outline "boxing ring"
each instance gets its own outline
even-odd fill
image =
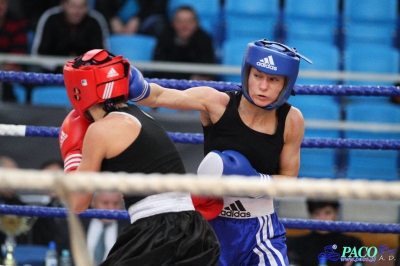
[[[210,178],[199,179],[193,174],[188,174],[183,178],[177,175],[101,173],[85,174],[77,173],[72,175],[34,170],[0,170],[0,187],[6,189],[25,189],[35,191],[55,191],[60,198],[69,205],[68,193],[76,191],[115,190],[125,193],[146,194],[170,191],[187,191],[199,195],[221,196],[228,195],[246,196],[255,194],[274,197],[299,196],[323,199],[362,199],[400,201],[400,181],[375,181],[320,178],[316,179],[308,178],[293,179],[288,177],[274,180],[268,184],[238,176],[229,176],[229,178],[216,179]],[[392,234],[400,234],[400,224],[351,222],[327,222],[302,219],[280,218],[286,228],[293,229],[323,230],[337,232],[354,232]],[[354,95],[365,96],[400,96],[400,88],[393,86],[300,85],[295,85],[294,89],[297,95],[323,95],[346,96]],[[373,149],[380,150],[400,150],[400,140],[374,140],[329,138],[304,138],[301,148]],[[69,218],[69,228],[81,228],[76,215],[70,212],[68,208],[56,208],[37,206],[26,206],[0,205],[0,213],[9,215],[43,217],[52,217]],[[58,127],[5,124],[0,124],[0,136],[57,138],[59,131]],[[0,81],[11,82],[48,84],[63,84],[63,76],[50,74],[0,71]],[[146,79],[147,81],[157,83],[162,86],[184,90],[190,87],[199,86],[211,86],[220,91],[237,90],[237,85],[229,82]],[[89,265],[82,230],[71,230],[71,237],[72,249],[76,265]],[[78,216],[86,218],[130,219],[126,211],[88,210]],[[203,144],[203,134],[196,133],[167,132],[175,143],[190,144]]]

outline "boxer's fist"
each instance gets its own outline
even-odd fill
[[[194,206],[196,210],[200,212],[206,220],[211,220],[215,218],[221,213],[223,206],[223,199],[221,198],[209,197],[205,197],[193,195],[191,195],[192,201]]]
[[[129,80],[129,97],[128,95],[129,100],[135,102],[139,101],[148,97],[150,93],[150,87],[149,83],[145,80],[142,74],[139,70],[132,66],[130,67]]]
[[[207,154],[199,166],[198,171],[205,175],[216,175],[220,176],[225,175],[231,175],[252,176],[269,179],[273,177],[267,175],[258,173],[252,166],[246,157],[240,153],[232,150],[227,150],[222,152],[215,150]]]
[[[223,198],[191,195],[193,204],[196,210],[200,212],[206,220],[211,220],[217,217],[221,213],[223,206]],[[216,178],[220,178],[221,174],[214,166],[214,160],[213,156],[209,153],[202,161],[197,171],[198,176],[205,175],[212,176],[216,176]]]
[[[200,164],[198,170],[198,174],[216,176],[220,177],[223,176],[234,175],[247,176],[257,178],[262,182],[268,182],[274,178],[270,175],[258,173],[252,166],[246,157],[240,153],[232,150],[227,150],[222,152],[214,150],[209,153],[205,157]],[[260,195],[249,195],[249,197],[256,198],[263,197]]]
[[[64,120],[62,125],[60,129],[59,138],[59,142],[62,158],[64,161],[64,172],[70,172],[76,170],[80,163],[82,159],[82,145],[85,134],[90,124],[90,122],[83,118],[81,118],[75,110],[72,110],[67,116]]]

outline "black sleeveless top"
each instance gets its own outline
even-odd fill
[[[117,172],[138,173],[150,174],[151,173],[162,173],[160,174],[177,173],[182,174],[186,173],[182,160],[174,144],[163,127],[155,120],[143,112],[136,105],[129,105],[126,107],[122,108],[114,112],[122,112],[127,113],[137,118],[140,122],[142,127],[137,138],[128,148],[118,155],[112,158],[102,160],[101,171]],[[124,195],[126,210],[133,204],[146,197],[140,196]]]
[[[230,100],[224,113],[220,119],[215,124],[208,126],[203,126],[204,138],[204,153],[206,154],[213,150],[217,150],[221,151],[228,150],[234,150],[241,153],[250,161],[252,165],[258,172],[266,174],[279,174],[279,159],[284,143],[283,133],[284,133],[286,117],[291,107],[289,103],[285,103],[277,109],[278,124],[275,134],[271,135],[258,132],[250,128],[242,121],[238,112],[238,108],[243,92],[231,91],[226,93],[230,96]]]

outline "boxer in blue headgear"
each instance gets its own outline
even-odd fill
[[[272,103],[262,107],[267,110],[275,109],[287,101],[291,94],[294,94],[293,88],[299,72],[300,58],[301,58],[310,63],[312,63],[309,59],[299,54],[295,48],[292,49],[285,45],[276,42],[272,42],[264,40],[261,40],[248,44],[243,60],[242,65],[241,77],[242,83],[242,90],[245,97],[252,103],[254,103],[248,94],[248,79],[251,67],[255,68],[259,71],[267,74],[285,76],[285,81],[284,86],[276,101]]]
[[[242,86],[235,91],[221,92],[209,87],[201,87],[191,88],[184,91],[164,88],[152,82],[149,87],[150,92],[147,98],[139,101],[138,104],[154,107],[158,106],[186,110],[199,110],[204,134],[204,157],[198,169],[198,175],[219,176],[240,175],[259,179],[262,183],[281,176],[297,177],[300,165],[300,147],[304,134],[304,120],[300,110],[286,102],[292,92],[298,73],[301,58],[311,62],[299,54],[296,50],[279,43],[259,40],[248,44],[243,60],[242,73]],[[219,265],[288,265],[285,240],[286,233],[275,212],[272,198],[259,195],[248,195],[248,197],[225,197],[221,200],[192,197],[196,210],[200,211],[209,221],[218,237],[221,247]],[[130,87],[137,94],[141,94],[136,90],[147,86],[142,85],[133,78]],[[141,73],[131,67],[131,75],[141,81]]]

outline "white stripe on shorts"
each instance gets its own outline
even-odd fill
[[[269,239],[274,237],[274,232],[271,217],[271,215],[266,215],[268,216],[258,217],[259,225],[260,223],[260,228],[256,235],[257,242],[257,246],[253,250],[259,257],[259,266],[263,266],[268,265],[274,266],[285,265],[285,261],[282,254],[274,247]],[[276,262],[275,256],[279,258],[279,265],[277,261]],[[265,261],[265,254],[267,258],[267,261]],[[269,232],[269,238],[267,237]]]

